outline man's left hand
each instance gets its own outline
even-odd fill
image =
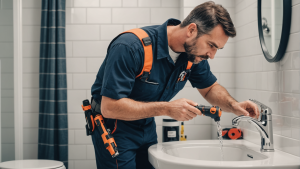
[[[260,114],[259,110],[256,104],[250,101],[246,101],[242,102],[238,102],[236,103],[232,106],[233,108],[233,113],[237,115],[238,116],[242,115],[246,116],[250,116],[250,117],[258,119],[258,118]]]

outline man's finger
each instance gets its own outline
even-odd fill
[[[197,103],[191,100],[186,99],[186,102],[190,105],[192,106],[188,106],[188,108],[187,109],[192,112],[198,115],[202,115],[201,111],[195,107],[195,106],[199,105]]]
[[[188,111],[187,114],[188,115],[193,118],[195,118],[198,114],[195,113],[191,111]]]
[[[257,108],[257,113],[258,111],[257,116],[257,120],[259,118],[260,114],[260,112],[258,106],[256,106]]]
[[[253,109],[255,114],[255,118],[257,118],[258,120],[259,114],[259,113],[257,105],[252,102],[251,103],[252,109]]]
[[[202,115],[202,112],[197,108],[193,106],[188,106],[187,110],[188,108],[188,112],[189,111],[197,115]]]
[[[184,118],[188,121],[194,118],[192,118],[192,117],[187,114],[186,114]]]
[[[198,104],[195,102],[191,100],[186,99],[186,102],[191,105],[193,106],[197,106]]]
[[[244,116],[249,116],[249,112],[244,109],[240,107],[240,110]]]

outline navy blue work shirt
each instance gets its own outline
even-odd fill
[[[181,53],[178,58],[175,65],[169,54],[167,32],[167,25],[179,25],[181,21],[174,19],[169,19],[164,24],[144,27],[141,28],[146,31],[151,39],[153,51],[153,63],[150,76],[149,74],[148,82],[144,82],[137,78],[136,77],[142,70],[144,62],[144,50],[141,42],[136,35],[129,33],[123,34],[113,40],[108,48],[106,57],[99,70],[91,90],[93,98],[101,101],[101,97],[104,96],[114,99],[129,98],[138,101],[170,101],[185,85],[188,79],[194,88],[202,89],[210,86],[215,83],[217,79],[210,70],[210,67],[206,59],[197,64],[193,64],[191,68],[191,72],[187,74],[184,81],[176,82],[181,72],[186,70],[188,61],[186,53]],[[147,118],[146,122],[153,120],[153,118]],[[145,121],[140,121],[141,123],[145,123]]]

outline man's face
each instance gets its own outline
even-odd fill
[[[208,34],[203,35],[196,39],[196,35],[190,38],[184,43],[184,47],[186,52],[188,56],[188,60],[196,64],[200,63],[203,60],[209,59],[207,58],[213,59],[218,49],[222,49],[226,43],[229,37],[226,35],[221,25],[218,25]]]

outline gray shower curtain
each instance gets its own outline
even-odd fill
[[[40,39],[40,63],[39,86],[39,126],[38,149],[38,159],[44,159],[57,160],[63,162],[68,169],[68,138],[67,93],[66,61],[65,38],[65,0],[42,0],[41,34]]]

